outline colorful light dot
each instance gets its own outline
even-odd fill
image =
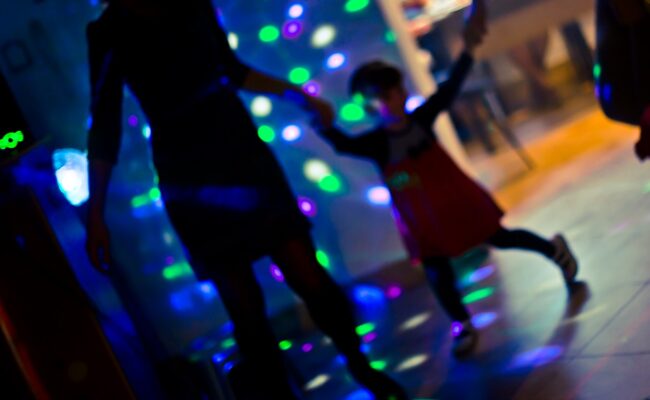
[[[142,132],[143,136],[147,139],[149,139],[151,136],[152,131],[150,126],[149,125],[145,125],[142,130]]]
[[[132,127],[136,127],[138,124],[138,120],[137,116],[133,115],[132,115],[128,117],[128,124]]]
[[[298,199],[298,203],[299,207],[303,214],[309,217],[314,217],[317,213],[317,209],[316,205],[314,201],[308,198],[304,197],[299,197]]]
[[[278,282],[282,283],[286,280],[285,279],[283,274],[277,265],[271,263],[270,268],[270,273],[273,278],[274,279]]]
[[[463,328],[463,324],[459,322],[455,321],[451,324],[451,330],[452,336],[457,337],[462,332]]]
[[[318,182],[318,185],[320,189],[326,192],[332,193],[336,193],[340,191],[342,187],[341,180],[337,176],[333,175],[328,175]]]
[[[289,81],[295,84],[300,85],[306,83],[310,79],[311,75],[309,70],[303,67],[297,67],[292,69],[289,73]]]
[[[267,143],[270,143],[274,141],[276,135],[274,129],[267,125],[262,125],[258,127],[258,135],[261,140]]]
[[[390,191],[386,187],[382,186],[376,186],[371,188],[367,192],[367,198],[372,204],[379,205],[386,205],[390,204],[391,200]]]
[[[312,96],[316,96],[320,95],[321,91],[321,86],[316,82],[312,81],[307,83],[303,86],[303,90],[308,94]]]
[[[268,97],[264,96],[257,96],[252,100],[251,107],[251,112],[257,117],[265,117],[269,115],[272,111],[272,102]]]
[[[316,253],[316,258],[318,262],[323,268],[328,269],[330,268],[330,259],[327,253],[322,250],[317,250]]]
[[[387,362],[382,360],[375,360],[377,361],[372,361],[370,364],[373,369],[379,370],[383,370],[386,368],[387,364]]]
[[[481,300],[486,298],[490,296],[494,293],[494,288],[489,287],[487,288],[480,289],[469,294],[463,297],[463,303],[466,304],[470,304]]]
[[[304,343],[301,348],[303,352],[307,353],[311,351],[312,351],[313,347],[314,346],[310,343]]]
[[[487,312],[478,314],[472,316],[472,324],[475,328],[480,329],[484,328],[493,323],[497,318],[497,314],[493,312]]]
[[[237,34],[231,32],[231,33],[228,34],[228,40],[230,47],[234,50],[238,49],[239,45],[239,38]]]
[[[429,355],[423,354],[413,356],[406,359],[395,368],[396,373],[414,368],[424,363],[429,359]]]
[[[598,80],[600,77],[602,72],[602,68],[600,64],[596,63],[593,68],[593,75],[596,80]]]
[[[323,48],[327,46],[333,42],[336,36],[336,29],[333,25],[326,24],[318,27],[314,32],[311,39],[311,43],[313,47],[318,48]]]
[[[408,319],[401,324],[399,328],[400,332],[411,330],[416,328],[420,326],[426,322],[431,316],[431,312],[427,312],[418,314]]]
[[[390,299],[395,299],[402,295],[402,290],[399,286],[395,285],[390,285],[386,290],[386,296]]]
[[[263,27],[262,27],[259,32],[259,39],[263,42],[268,43],[276,41],[279,38],[280,34],[278,28],[272,25],[267,25]]]
[[[290,340],[282,340],[279,344],[279,348],[284,351],[286,351],[292,348],[293,344]]]
[[[288,39],[296,39],[302,34],[303,30],[303,24],[298,21],[288,21],[283,25],[282,32],[284,37]]]
[[[305,386],[305,390],[310,391],[322,386],[323,385],[330,380],[330,376],[326,374],[320,374],[308,382]]]
[[[172,265],[165,267],[162,272],[164,279],[169,280],[173,280],[178,279],[183,277],[187,277],[192,276],[193,272],[189,264],[185,263],[177,263]]]
[[[302,131],[299,126],[293,125],[289,125],[284,128],[282,132],[282,137],[285,141],[289,142],[293,142],[299,139],[302,135]]]
[[[366,8],[367,8],[370,2],[369,0],[348,0],[345,5],[345,11],[349,13],[353,13],[361,11]]]
[[[356,122],[362,120],[365,116],[365,112],[363,108],[358,105],[354,103],[349,103],[344,105],[340,113],[343,120],[352,122]]]
[[[405,108],[407,112],[412,112],[416,109],[421,105],[422,105],[425,99],[423,96],[416,95],[414,96],[409,97],[405,105]]]
[[[363,336],[362,339],[364,343],[370,343],[376,339],[378,335],[377,334],[376,332],[372,332]]]
[[[383,291],[377,287],[369,285],[356,285],[353,290],[353,296],[355,300],[359,303],[368,304],[375,304],[383,302],[385,299]]]
[[[375,330],[376,326],[372,323],[368,322],[363,324],[356,327],[356,333],[360,336],[366,335]]]
[[[336,69],[341,67],[345,64],[346,60],[346,58],[344,54],[340,53],[334,53],[327,58],[326,64],[329,69]]]
[[[304,6],[300,4],[294,4],[289,7],[289,8],[287,13],[290,18],[297,18],[301,17],[304,13]]]
[[[391,43],[395,43],[396,41],[396,36],[394,32],[395,31],[390,30],[386,32],[385,37],[386,42]]]
[[[229,349],[235,346],[236,344],[236,342],[234,338],[229,338],[222,341],[221,346],[222,349]]]
[[[316,159],[311,159],[306,162],[304,166],[303,171],[306,177],[310,180],[314,182],[320,182],[324,178],[332,173],[330,168],[324,161]]]

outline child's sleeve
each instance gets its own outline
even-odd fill
[[[444,82],[440,84],[438,90],[423,104],[412,113],[413,117],[424,125],[430,126],[440,112],[450,107],[450,106],[457,96],[461,89],[463,84],[473,65],[473,57],[464,51],[453,67],[449,78]]]
[[[339,153],[358,156],[366,158],[376,159],[380,158],[381,149],[377,140],[376,136],[371,133],[363,134],[359,136],[352,137],[335,127],[317,129],[320,136],[325,140]]]
[[[123,79],[110,38],[102,25],[103,20],[89,24],[87,31],[87,36],[91,93],[91,108],[90,112],[92,121],[88,135],[88,159],[99,159],[113,164],[117,162],[122,133],[122,108],[124,84]]]

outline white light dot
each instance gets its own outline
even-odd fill
[[[395,369],[396,372],[399,372],[414,368],[422,364],[428,360],[429,356],[425,354],[421,354],[410,357],[406,359],[398,365]]]
[[[346,56],[341,53],[335,53],[328,57],[327,62],[327,67],[331,69],[335,69],[339,68],[344,65],[346,61]]]
[[[304,12],[304,7],[300,4],[294,4],[289,8],[288,13],[289,17],[294,18],[298,18],[302,16]]]
[[[380,205],[385,205],[390,204],[391,200],[390,192],[386,187],[382,186],[376,186],[369,189],[367,193],[367,197],[369,201],[373,204]]]
[[[251,105],[251,109],[253,114],[258,117],[266,117],[271,113],[272,109],[272,104],[271,100],[267,97],[263,96],[258,96],[253,99]]]
[[[330,25],[322,25],[315,30],[312,36],[311,41],[312,46],[318,48],[322,48],[328,46],[333,41],[336,36],[336,30],[334,26]]]
[[[282,134],[283,139],[289,142],[292,142],[297,140],[301,137],[302,133],[300,128],[298,126],[294,125],[289,125],[283,129]]]
[[[427,321],[430,317],[430,312],[426,312],[424,313],[418,314],[410,318],[400,325],[399,330],[401,332],[413,329],[421,325]]]
[[[317,376],[316,376],[305,385],[305,390],[309,391],[317,388],[323,385],[330,380],[330,376],[327,374],[321,374]]]
[[[228,36],[228,40],[230,47],[234,50],[238,49],[239,43],[239,38],[237,34],[233,33],[229,33]]]
[[[423,96],[413,96],[409,97],[406,103],[405,108],[408,112],[411,112],[418,108],[424,101],[425,100]]]
[[[330,168],[326,163],[321,160],[314,159],[310,159],[305,163],[304,168],[304,173],[307,178],[314,182],[319,182],[326,176],[331,175],[332,172]]]

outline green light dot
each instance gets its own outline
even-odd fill
[[[390,30],[386,32],[385,37],[386,42],[391,43],[397,42],[396,41],[396,36],[394,31]]]
[[[341,116],[345,121],[349,121],[353,122],[362,120],[365,116],[365,112],[362,107],[357,104],[353,103],[345,104],[341,110]]]
[[[356,93],[352,98],[353,102],[358,105],[363,105],[365,101],[365,97],[360,93]]]
[[[225,340],[221,343],[222,350],[223,349],[228,349],[234,347],[236,344],[236,342],[234,338],[229,338]]]
[[[593,75],[595,79],[599,79],[601,75],[602,71],[602,68],[600,64],[596,63],[593,68]]]
[[[463,297],[463,303],[466,304],[470,304],[481,300],[486,298],[490,296],[494,293],[494,288],[488,287],[490,288],[485,288],[472,292],[467,295]]]
[[[326,192],[332,193],[336,193],[341,190],[342,184],[339,178],[334,175],[327,175],[323,179],[319,181],[318,185],[320,189]]]
[[[263,42],[267,43],[275,41],[279,38],[280,33],[277,27],[276,27],[272,25],[265,25],[259,32],[259,39]]]
[[[263,125],[258,128],[258,135],[263,142],[269,143],[273,142],[276,136],[274,129],[269,126],[265,125]]]
[[[317,250],[316,253],[316,257],[318,262],[323,268],[328,269],[330,268],[330,261],[329,256],[325,252],[321,250]]]
[[[182,277],[191,276],[192,274],[192,270],[188,263],[177,263],[164,268],[162,272],[163,276],[166,280],[174,280]]]
[[[291,341],[287,340],[284,340],[279,343],[279,348],[284,351],[289,350],[293,345]]]
[[[345,11],[349,13],[353,13],[361,11],[366,8],[367,8],[370,2],[369,0],[348,0],[345,5]]]
[[[149,195],[149,193],[141,195],[132,198],[131,202],[131,206],[134,208],[138,208],[143,206],[147,204],[151,201]]]
[[[363,336],[375,330],[375,325],[372,323],[365,323],[356,327],[356,332],[359,336]]]
[[[311,74],[309,70],[303,67],[298,67],[291,70],[289,74],[289,80],[293,83],[299,85],[306,83],[311,78]]]
[[[383,370],[386,368],[387,364],[387,362],[382,360],[378,360],[376,361],[372,361],[370,364],[373,369],[379,370]]]
[[[160,199],[161,197],[161,193],[159,189],[157,188],[152,188],[149,192],[149,194],[148,194],[151,201],[156,201]]]

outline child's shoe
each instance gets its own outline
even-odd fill
[[[556,251],[553,260],[561,269],[565,283],[569,286],[574,283],[578,272],[578,264],[567,243],[563,235],[557,235],[550,241],[555,245]]]
[[[469,320],[462,322],[454,322],[452,325],[452,333],[453,339],[452,348],[452,352],[455,357],[460,358],[465,357],[473,351],[478,342],[478,332]]]

